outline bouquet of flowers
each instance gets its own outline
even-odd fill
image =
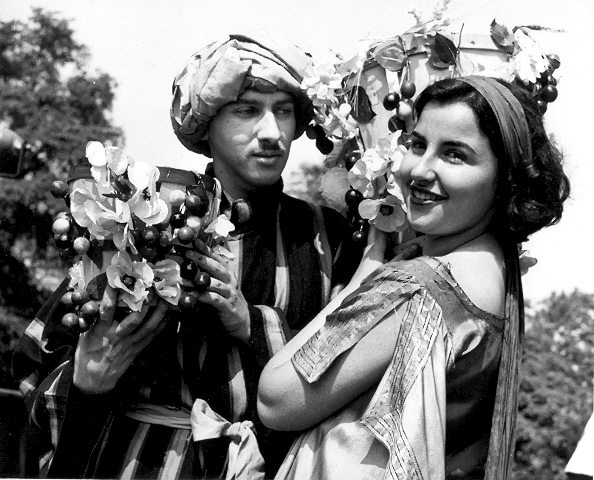
[[[472,74],[493,76],[523,85],[536,98],[541,114],[545,112],[548,104],[556,99],[557,91],[554,73],[561,63],[556,55],[545,53],[531,36],[535,26],[509,29],[493,20],[486,42],[497,58],[495,64],[475,54],[466,54],[462,46],[462,27],[454,34],[450,33],[452,21],[446,16],[449,0],[444,0],[427,19],[415,10],[410,12],[416,20],[415,25],[402,34],[384,40],[364,42],[357,53],[349,58],[333,53],[328,58],[314,59],[301,85],[312,100],[315,113],[314,124],[307,129],[308,136],[315,139],[319,150],[327,156],[325,163],[327,170],[321,179],[321,195],[335,208],[342,210],[345,202],[354,240],[365,242],[368,223],[385,232],[401,232],[407,229],[405,210],[398,174],[399,165],[406,150],[408,134],[414,126],[413,99],[421,89],[438,79]],[[376,122],[375,117],[387,118],[387,122],[375,130],[372,141],[366,145],[361,130]],[[377,76],[368,82],[364,75],[365,71],[377,67],[384,77]],[[375,104],[370,99],[383,89],[387,93]],[[395,78],[389,86],[388,74]]]
[[[118,290],[119,296],[118,304],[138,312],[144,303],[158,297],[180,308],[193,309],[196,305],[196,292],[209,287],[210,277],[205,272],[201,272],[195,263],[183,258],[183,251],[198,241],[204,242],[225,256],[231,255],[224,246],[225,240],[234,227],[225,215],[218,215],[221,187],[217,180],[207,176],[191,174],[193,182],[187,185],[176,185],[172,188],[159,179],[159,169],[153,165],[135,161],[118,147],[106,146],[94,141],[87,144],[86,155],[90,165],[85,166],[88,173],[73,179],[68,183],[59,180],[52,183],[51,193],[56,197],[64,198],[69,210],[58,214],[52,226],[56,243],[64,260],[75,262],[69,271],[69,290],[61,300],[73,310],[61,319],[64,325],[82,332],[88,330],[99,314],[99,303],[106,285]],[[191,281],[193,288],[182,289],[182,278]]]

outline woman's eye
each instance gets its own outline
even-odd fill
[[[454,163],[462,163],[466,160],[464,159],[466,158],[464,154],[458,151],[448,151],[444,153],[444,156],[449,162]]]

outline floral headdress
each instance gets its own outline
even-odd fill
[[[407,145],[407,133],[413,129],[413,99],[418,91],[438,79],[472,74],[492,76],[522,85],[536,98],[541,114],[557,96],[556,80],[553,74],[560,64],[558,56],[545,53],[532,37],[530,32],[541,27],[516,27],[511,30],[493,20],[490,29],[490,38],[483,36],[489,50],[493,51],[497,61],[465,54],[462,44],[462,27],[451,33],[451,20],[446,16],[449,0],[445,0],[427,20],[414,10],[410,12],[416,21],[415,25],[402,34],[384,40],[365,42],[354,56],[346,58],[338,54],[315,60],[307,70],[302,86],[312,100],[315,112],[314,122],[306,131],[308,137],[315,138],[318,149],[327,156],[325,164],[328,169],[321,179],[321,195],[335,208],[343,210],[345,200],[354,240],[365,242],[368,223],[385,232],[401,232],[407,229],[405,210],[398,172]],[[419,57],[430,74],[416,82],[414,76],[420,74]],[[365,79],[365,72],[375,68],[381,73]],[[377,94],[383,90],[385,94],[379,99]],[[391,83],[388,76],[395,77]]]
[[[118,147],[106,146],[96,141],[87,143],[86,154],[89,164],[78,165],[69,183],[58,180],[53,183],[51,191],[54,196],[64,198],[70,210],[59,213],[53,224],[54,235],[62,260],[77,260],[69,271],[70,278],[69,289],[62,300],[74,310],[62,318],[63,325],[82,331],[87,330],[98,315],[98,305],[106,284],[119,291],[119,303],[134,311],[139,311],[144,303],[156,296],[182,308],[195,308],[196,292],[208,287],[211,278],[204,272],[200,272],[196,264],[182,257],[184,248],[191,248],[194,241],[203,241],[223,255],[232,255],[224,247],[225,238],[235,228],[225,215],[218,215],[221,187],[216,179],[177,170],[189,175],[190,180],[182,182],[173,189],[163,188],[167,179],[161,178],[159,168],[149,164],[135,161]],[[193,282],[193,291],[182,291],[182,278]]]

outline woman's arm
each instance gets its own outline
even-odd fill
[[[297,373],[291,361],[292,354],[322,325],[326,315],[319,316],[311,323],[268,363],[261,375],[258,392],[258,413],[263,423],[270,428],[277,430],[302,430],[317,424],[372,387],[378,384],[391,360],[395,348],[398,326],[394,313],[377,325],[349,350],[340,356],[317,381],[310,384]]]
[[[372,230],[369,243],[362,260],[350,283],[303,329],[279,352],[267,364],[260,378],[258,394],[258,412],[264,424],[271,428],[279,430],[300,430],[312,426],[330,415],[356,397],[378,383],[392,357],[395,344],[395,328],[396,322],[390,319],[381,323],[374,328],[350,350],[340,357],[319,380],[311,384],[305,381],[297,372],[290,360],[298,349],[324,325],[327,316],[338,308],[344,299],[356,290],[367,276],[382,265],[386,242],[385,234]]]

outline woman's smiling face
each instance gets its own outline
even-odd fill
[[[408,210],[408,220],[413,229],[428,236],[441,237],[454,235],[471,230],[481,233],[486,230],[493,216],[497,182],[497,161],[486,135],[481,131],[475,114],[469,106],[461,102],[446,104],[431,102],[424,107],[411,138],[411,145],[404,158],[401,167],[403,191]]]

